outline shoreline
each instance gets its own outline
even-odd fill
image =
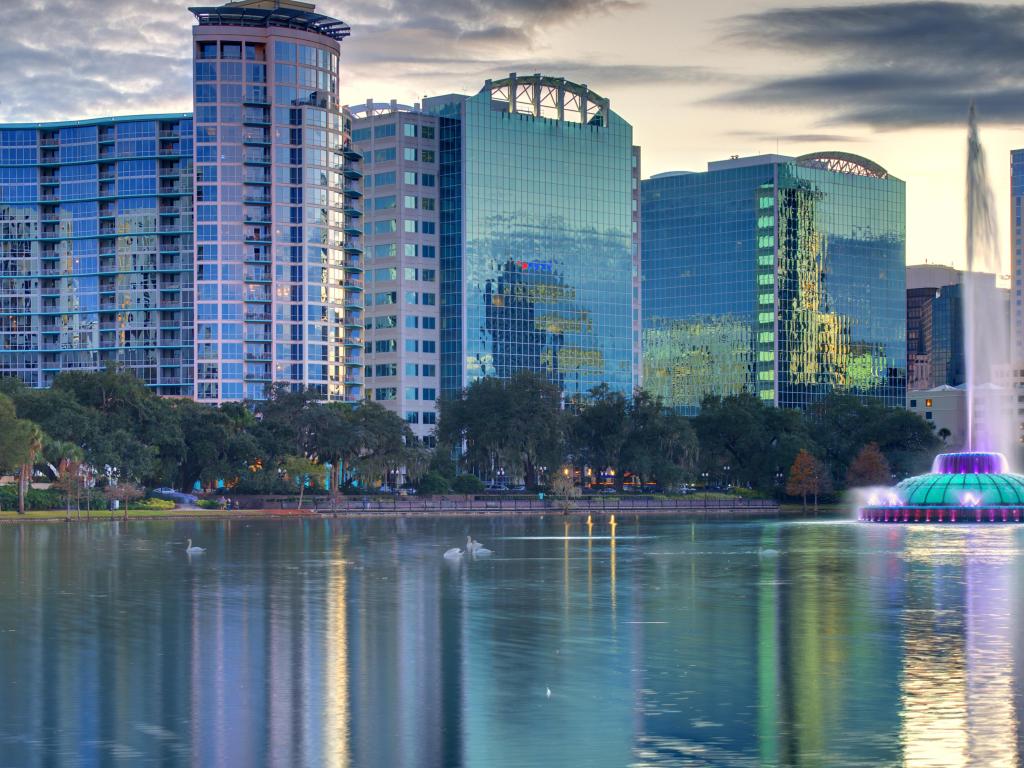
[[[585,509],[562,510],[558,508],[507,510],[459,505],[448,508],[403,510],[397,509],[317,511],[312,509],[237,510],[233,511],[174,509],[161,514],[147,510],[129,514],[126,520],[123,514],[96,513],[78,518],[73,514],[69,519],[64,511],[33,511],[22,515],[0,511],[0,525],[27,523],[100,523],[166,520],[177,521],[276,520],[407,518],[552,516],[585,518],[589,516],[603,520],[616,516],[621,520],[637,517],[675,517],[697,521],[739,522],[756,520],[829,519],[844,515],[848,510],[822,509],[817,512],[784,506],[768,507],[680,506],[675,508],[658,507],[615,510]]]

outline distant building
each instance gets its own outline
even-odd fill
[[[371,102],[350,108],[353,117],[352,132],[353,145],[364,157],[365,328],[364,377],[367,397],[403,416],[415,434],[429,446],[434,442],[439,386],[439,190],[438,117],[413,106]]]
[[[488,82],[475,96],[450,95],[425,99],[423,109],[439,117],[440,293],[440,390],[451,396],[481,376],[507,377],[521,368],[544,372],[569,395],[585,392],[602,383],[628,394],[640,383],[639,206],[639,150],[633,144],[633,128],[610,108],[609,101],[583,85],[543,75],[515,75]]]
[[[1022,306],[1022,290],[1024,290],[1024,237],[1022,237],[1022,217],[1024,206],[1024,148],[1011,151],[1011,219],[1010,223],[1011,243],[1011,322],[1012,348],[1015,360],[1024,360],[1024,306]]]
[[[642,182],[643,254],[643,346],[644,386],[685,412],[696,412],[704,396],[750,392],[772,406],[803,409],[834,390],[875,398],[891,406],[904,406],[906,397],[905,184],[868,159],[842,153],[820,153],[797,158],[767,155],[709,163],[707,172],[659,174]]]
[[[962,312],[961,271],[948,267],[929,265],[915,265],[907,267],[907,312],[908,390],[924,390],[943,385],[958,386],[966,382]]]
[[[949,449],[960,449],[966,446],[966,394],[964,386],[955,386],[941,385],[936,387],[908,392],[908,408],[932,425],[937,435]]]
[[[359,239],[359,154],[349,147],[347,119],[340,106],[338,84],[340,43],[350,33],[347,24],[315,12],[313,4],[284,0],[245,0],[221,6],[191,8],[198,23],[193,29],[196,166],[196,397],[203,402],[265,399],[271,384],[282,383],[293,389],[311,389],[328,401],[356,401],[362,398],[362,280]]]
[[[107,118],[51,123],[0,125],[0,321],[0,375],[17,377],[30,387],[48,387],[60,371],[100,369],[108,365],[124,366],[160,395],[193,396],[193,125],[190,113]]]

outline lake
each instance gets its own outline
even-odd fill
[[[1024,603],[1024,530],[1009,526],[876,526],[846,521],[692,523],[662,518],[625,519],[615,527],[559,517],[190,521],[0,525],[0,766],[488,766],[1018,766],[1024,739]],[[441,556],[447,548],[465,545],[467,532],[495,552],[492,557],[451,563]],[[183,551],[188,537],[208,551],[190,558]]]

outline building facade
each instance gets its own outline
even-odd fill
[[[425,99],[423,108],[439,117],[440,285],[440,391],[448,397],[485,375],[505,378],[521,368],[544,373],[570,397],[604,383],[627,394],[640,383],[639,351],[633,341],[639,338],[639,151],[633,146],[632,127],[612,110],[608,101],[584,86],[543,75],[515,76],[489,82],[474,96],[449,95]]]
[[[67,370],[97,370],[109,365],[124,366],[160,395],[191,397],[193,393],[193,123],[188,113],[0,126],[0,370],[0,375],[16,376],[30,387],[48,387],[57,373]]]
[[[930,424],[939,438],[948,449],[953,450],[964,448],[966,444],[966,393],[964,385],[957,386],[941,385],[935,387],[908,391],[908,408]]]
[[[364,240],[365,258],[364,377],[366,396],[402,416],[422,441],[433,446],[439,388],[439,194],[438,117],[413,106],[371,102],[351,108],[353,146],[364,156]]]
[[[1024,207],[1024,149],[1011,150],[1011,220],[1010,224],[1011,242],[1011,346],[1014,361],[1024,361],[1024,306],[1022,306],[1022,290],[1024,290],[1024,237],[1022,237],[1022,215]]]
[[[769,405],[802,409],[835,390],[876,398],[893,407],[906,405],[905,185],[872,161],[843,153],[822,153],[795,158],[770,155],[709,163],[707,173],[665,173],[642,182],[643,250],[643,346],[645,387],[684,412],[696,413],[704,396],[750,392]]]
[[[916,265],[907,267],[907,321],[908,391],[925,390],[945,385],[955,387],[966,382],[966,366],[962,317],[963,305],[961,272],[950,267],[931,265]]]
[[[203,402],[265,399],[272,384],[311,389],[328,401],[356,401],[362,397],[362,283],[359,154],[351,149],[338,89],[340,42],[350,33],[346,24],[314,12],[312,4],[277,0],[246,0],[218,7],[191,8],[199,24],[193,27],[196,164],[196,397]]]

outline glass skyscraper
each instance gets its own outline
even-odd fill
[[[190,114],[173,114],[0,126],[0,336],[0,375],[17,376],[31,387],[47,387],[62,370],[95,370],[111,364],[126,367],[160,395],[193,396],[193,126]]]
[[[582,393],[601,383],[628,394],[640,381],[638,352],[639,322],[639,151],[633,146],[632,127],[610,109],[609,101],[586,88],[557,77],[511,75],[505,79],[487,82],[476,96],[441,96],[424,100],[424,109],[439,116],[440,152],[441,394],[450,396],[484,375],[506,378],[518,369],[544,372],[568,394]]]
[[[642,183],[643,247],[643,346],[645,386],[684,412],[696,413],[704,396],[751,392],[767,404],[802,409],[834,390],[879,399],[891,406],[906,405],[905,184],[871,161],[843,153],[822,153],[795,158],[771,155],[710,163],[706,173],[663,173]]]
[[[285,1],[250,0],[217,7],[191,8],[199,23],[193,29],[196,156],[196,392],[198,400],[210,402],[265,398],[272,383],[311,389],[328,401],[353,401],[362,398],[362,286],[359,153],[349,146],[348,120],[337,100],[340,41],[350,34],[346,24],[314,12],[312,4]]]

